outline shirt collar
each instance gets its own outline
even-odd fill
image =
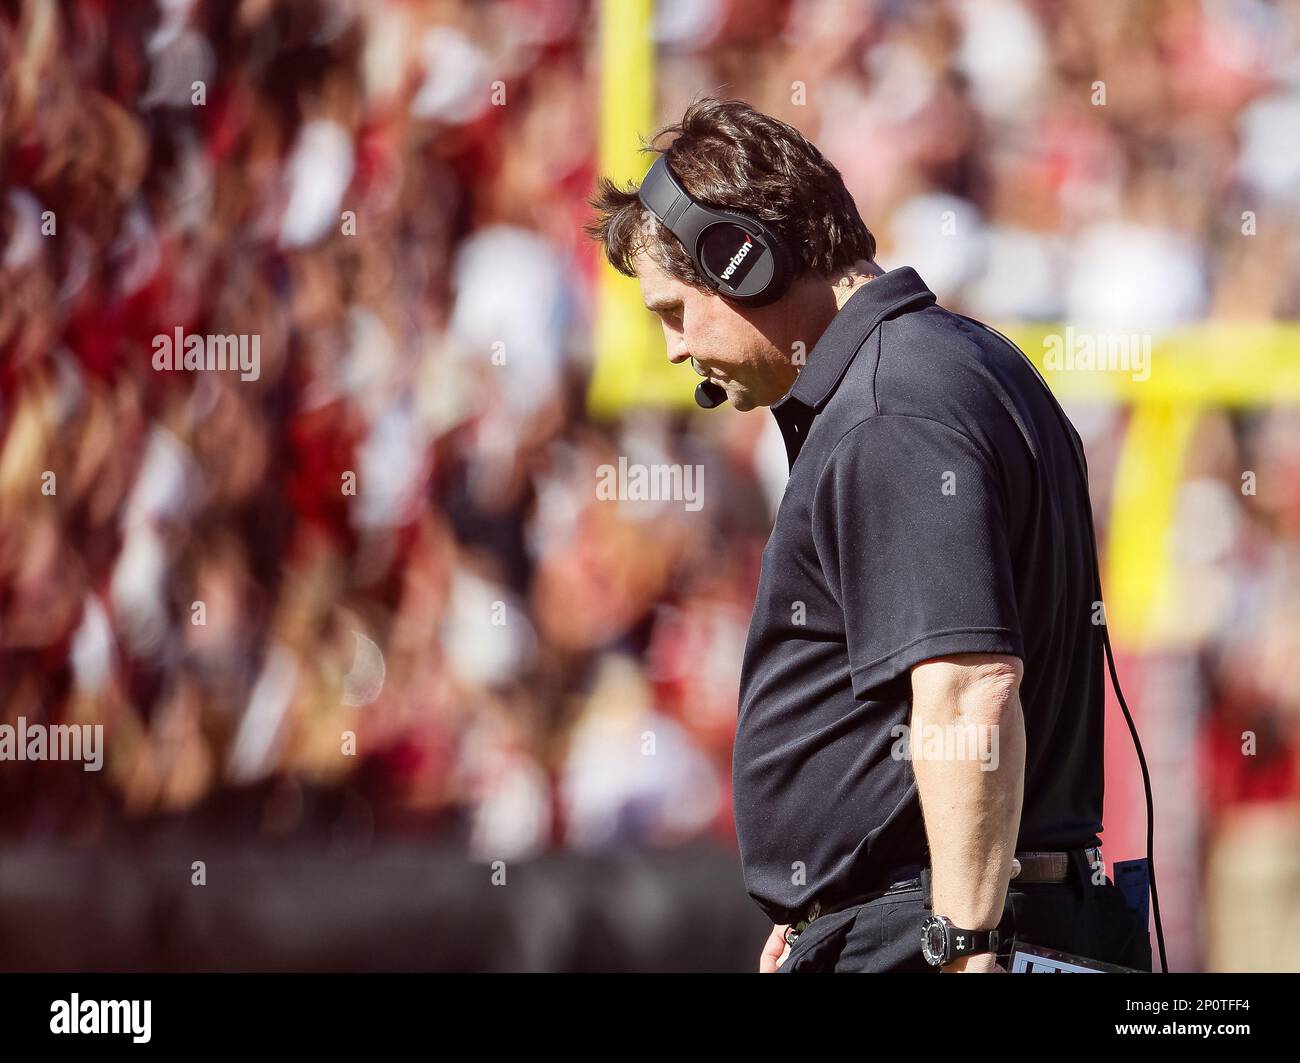
[[[785,438],[788,460],[792,466],[814,417],[828,400],[864,342],[884,318],[904,308],[916,309],[936,303],[936,298],[912,267],[899,267],[878,276],[860,287],[837,312],[813,348],[790,390],[770,408]]]
[[[818,411],[826,402],[864,341],[884,317],[912,304],[917,308],[935,303],[936,298],[912,267],[899,267],[877,277],[860,287],[842,306],[813,348],[789,392],[774,405],[773,409],[791,400],[797,401]]]

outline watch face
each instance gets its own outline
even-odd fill
[[[941,919],[932,916],[924,925],[922,931],[922,949],[925,959],[933,965],[938,965],[942,962],[945,950],[945,929]]]

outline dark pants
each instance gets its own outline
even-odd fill
[[[1149,932],[1125,901],[1122,892],[1107,877],[1105,885],[1094,885],[1086,859],[1080,850],[1071,853],[1071,876],[1066,882],[1018,884],[1012,879],[999,928],[1003,939],[999,960],[1005,968],[1011,935],[1024,942],[1145,971],[1153,969]],[[922,923],[930,913],[929,870],[923,868],[920,886],[883,895],[871,901],[817,918],[797,939],[776,973],[835,972],[897,972],[938,973],[923,958],[920,947]]]

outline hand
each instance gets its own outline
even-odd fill
[[[987,952],[957,958],[947,964],[940,966],[940,973],[1009,973],[998,963],[996,953]]]
[[[789,953],[789,947],[785,939],[785,933],[789,924],[775,925],[763,949],[760,959],[759,973],[774,973]]]

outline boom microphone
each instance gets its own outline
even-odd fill
[[[694,395],[696,403],[702,408],[707,409],[715,408],[726,401],[727,395],[726,390],[712,380],[704,380],[697,385]]]

